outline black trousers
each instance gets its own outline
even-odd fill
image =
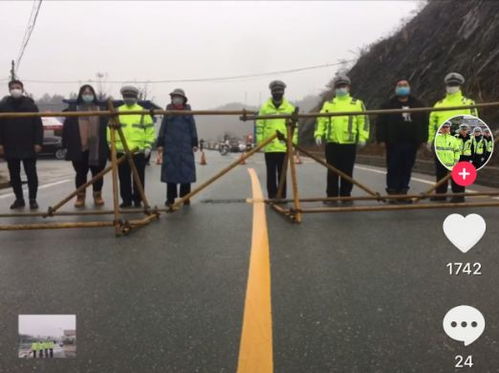
[[[437,182],[447,175],[450,171],[445,167],[441,164],[437,157],[435,155],[436,176],[436,180]],[[451,184],[452,192],[455,193],[464,193],[465,191],[465,187],[457,184],[451,179]],[[443,194],[447,193],[448,187],[448,183],[446,180],[446,182],[437,188],[436,187],[435,193],[438,194]]]
[[[278,188],[280,177],[281,179],[286,152],[266,152],[265,155],[266,168],[267,186],[267,190],[268,198],[272,199],[277,197]],[[281,197],[286,199],[286,178],[284,182],[283,192]]]
[[[417,144],[413,143],[386,143],[386,150],[387,176],[386,175],[387,190],[391,193],[406,193],[408,190],[413,166],[415,162],[417,150]]]
[[[10,180],[16,199],[20,200],[24,199],[22,187],[21,174],[20,176],[21,168],[21,161],[23,164],[24,170],[27,176],[29,195],[29,199],[36,199],[37,195],[38,183],[38,179],[36,167],[36,158],[31,158],[29,159],[13,159],[7,160],[8,167],[10,176]]]
[[[48,351],[50,351],[50,357],[53,358],[53,349],[52,348]]]
[[[36,358],[36,352],[37,351],[33,350],[33,358]]]
[[[174,183],[167,183],[167,202],[172,203],[174,203],[175,199],[178,195],[178,184]],[[180,184],[180,197],[182,197],[190,193],[191,189],[191,184],[189,183],[184,183]]]
[[[353,176],[353,171],[356,155],[356,144],[347,144],[327,143],[326,146],[325,152],[327,163],[342,171],[349,176]],[[351,182],[343,178],[340,181],[338,175],[328,170],[327,177],[327,187],[326,192],[328,197],[345,196],[350,196],[353,186]]]
[[[120,194],[123,202],[128,204],[132,202],[141,202],[141,197],[136,184],[132,180],[133,178],[131,169],[128,161],[123,161],[119,166],[118,170],[119,176],[120,190]],[[134,161],[137,169],[142,186],[145,188],[145,168],[146,164],[145,155],[142,153],[138,153],[133,156]],[[124,154],[118,154],[118,159],[120,156],[124,156]]]
[[[76,189],[87,182],[87,175],[90,170],[93,177],[103,170],[105,167],[105,163],[97,166],[90,166],[88,157],[89,153],[88,151],[82,153],[82,161],[72,161],[73,167],[76,173],[75,178]],[[101,178],[95,182],[92,187],[94,192],[98,192],[102,190],[103,184],[103,178]]]

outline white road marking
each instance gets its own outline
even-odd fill
[[[66,180],[62,180],[55,182],[51,183],[42,185],[38,188],[39,190],[49,188],[53,186],[59,185],[65,183],[72,181],[74,179],[64,179]],[[4,198],[11,197],[15,196],[14,193],[8,193],[6,194],[0,195],[0,199]],[[23,190],[27,190],[27,186],[23,187]]]

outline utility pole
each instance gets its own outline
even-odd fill
[[[15,80],[16,79],[15,72],[15,63],[13,59],[11,62],[11,68],[10,72],[11,76],[11,80]]]

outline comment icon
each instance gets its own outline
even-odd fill
[[[485,329],[485,320],[481,312],[477,309],[473,307],[465,305],[460,305],[449,310],[444,317],[443,322],[443,328],[445,332],[450,338],[460,342],[463,342],[465,346],[468,346],[479,338]]]

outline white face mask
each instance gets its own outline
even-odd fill
[[[10,92],[11,96],[15,98],[19,98],[21,97],[23,92],[22,89],[14,88],[15,89],[11,89]]]
[[[460,87],[458,86],[447,86],[446,88],[446,92],[449,94],[453,94],[458,92],[460,89]]]
[[[335,95],[339,97],[340,97],[348,95],[349,91],[349,88],[347,87],[344,87],[340,88],[336,88],[335,91]]]
[[[181,97],[176,96],[172,98],[172,103],[175,105],[180,105],[184,103],[184,99]]]

